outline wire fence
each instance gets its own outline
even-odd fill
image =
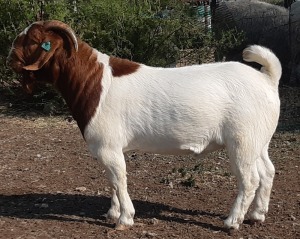
[[[300,88],[298,87],[280,87],[279,89],[281,104],[281,108],[279,121],[278,128],[277,130],[282,131],[294,131],[298,133],[300,133]]]
[[[300,27],[295,27],[300,25],[300,17],[290,10],[295,9],[296,4],[288,9],[286,8],[260,2],[242,1],[236,1],[226,2],[216,1],[217,5],[211,5],[211,1],[192,1],[196,6],[198,14],[198,22],[204,25],[207,31],[217,28],[222,29],[227,29],[236,27],[245,32],[248,44],[258,44],[266,46],[272,49],[280,59],[283,67],[283,74],[280,88],[281,110],[278,128],[279,131],[300,131],[300,87],[285,86],[289,83],[292,84],[296,74],[292,74],[300,61],[295,55],[300,56],[300,45],[299,41]],[[214,49],[185,49],[180,52],[179,58],[176,64],[177,67],[202,63],[212,62],[215,60]],[[227,60],[241,60],[241,52],[233,52],[232,56],[229,54]],[[292,17],[293,21],[291,22],[290,12],[294,14]],[[298,50],[299,47],[299,53],[295,54],[294,49]],[[205,55],[205,61],[201,56]],[[299,62],[295,63],[296,58]]]

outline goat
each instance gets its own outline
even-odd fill
[[[106,218],[116,222],[116,229],[122,230],[134,224],[133,218],[135,210],[127,190],[127,183],[125,157],[126,152],[134,150],[152,153],[180,155],[193,154],[197,157],[224,147],[227,151],[232,172],[237,178],[239,192],[228,217],[224,222],[225,227],[235,229],[242,223],[250,205],[254,200],[254,206],[250,216],[252,220],[263,222],[267,212],[275,170],[268,156],[268,146],[278,124],[280,105],[278,86],[282,71],[280,61],[269,49],[256,45],[250,46],[243,51],[243,60],[250,62],[257,62],[263,66],[260,71],[239,62],[228,62],[189,66],[178,68],[167,68],[153,67],[101,53],[78,38],[68,24],[53,20],[33,23],[17,36],[12,45],[7,61],[8,65],[16,72],[22,75],[22,84],[27,91],[31,92],[36,82],[50,83],[61,93],[78,125],[91,154],[99,160],[105,169],[111,189],[111,205]]]

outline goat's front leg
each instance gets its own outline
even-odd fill
[[[111,187],[112,192],[112,196],[111,207],[107,215],[108,219],[116,220],[116,229],[121,230],[126,229],[127,226],[131,226],[134,222],[133,219],[135,212],[132,202],[127,191],[127,183],[126,168],[125,159],[123,153],[115,150],[101,150],[101,153],[99,155],[99,159],[103,165],[106,171],[107,176]]]
[[[116,191],[111,184],[111,206],[107,214],[106,213],[106,217],[108,221],[108,222],[117,223],[120,216],[120,205],[119,200],[117,196]]]

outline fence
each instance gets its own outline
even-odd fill
[[[300,130],[300,88],[281,85],[292,84],[298,80],[300,84],[300,44],[299,40],[300,30],[300,2],[296,2],[291,5],[290,9],[261,2],[241,1],[232,1],[220,2],[211,8],[207,7],[209,1],[192,1],[197,7],[199,22],[204,25],[207,30],[211,29],[211,15],[213,19],[212,29],[229,29],[235,27],[245,32],[248,44],[258,44],[266,46],[272,49],[280,59],[283,67],[283,76],[281,80],[280,94],[281,102],[281,113],[279,123],[278,130]],[[210,62],[214,61],[214,49],[189,49],[180,51],[180,56],[176,64],[178,67],[188,65]],[[230,53],[226,56],[227,60],[241,60],[241,51]],[[299,72],[299,78],[295,80],[295,74],[292,74],[292,81],[290,81],[291,77],[291,72]],[[204,53],[205,59],[203,57]]]

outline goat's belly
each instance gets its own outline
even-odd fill
[[[222,144],[218,143],[214,140],[210,141],[201,139],[201,140],[193,142],[178,142],[170,140],[162,141],[153,139],[153,141],[149,141],[141,140],[134,142],[123,149],[124,152],[136,150],[136,151],[159,154],[174,155],[184,155],[193,154],[199,156],[205,155],[207,153],[223,148]]]

